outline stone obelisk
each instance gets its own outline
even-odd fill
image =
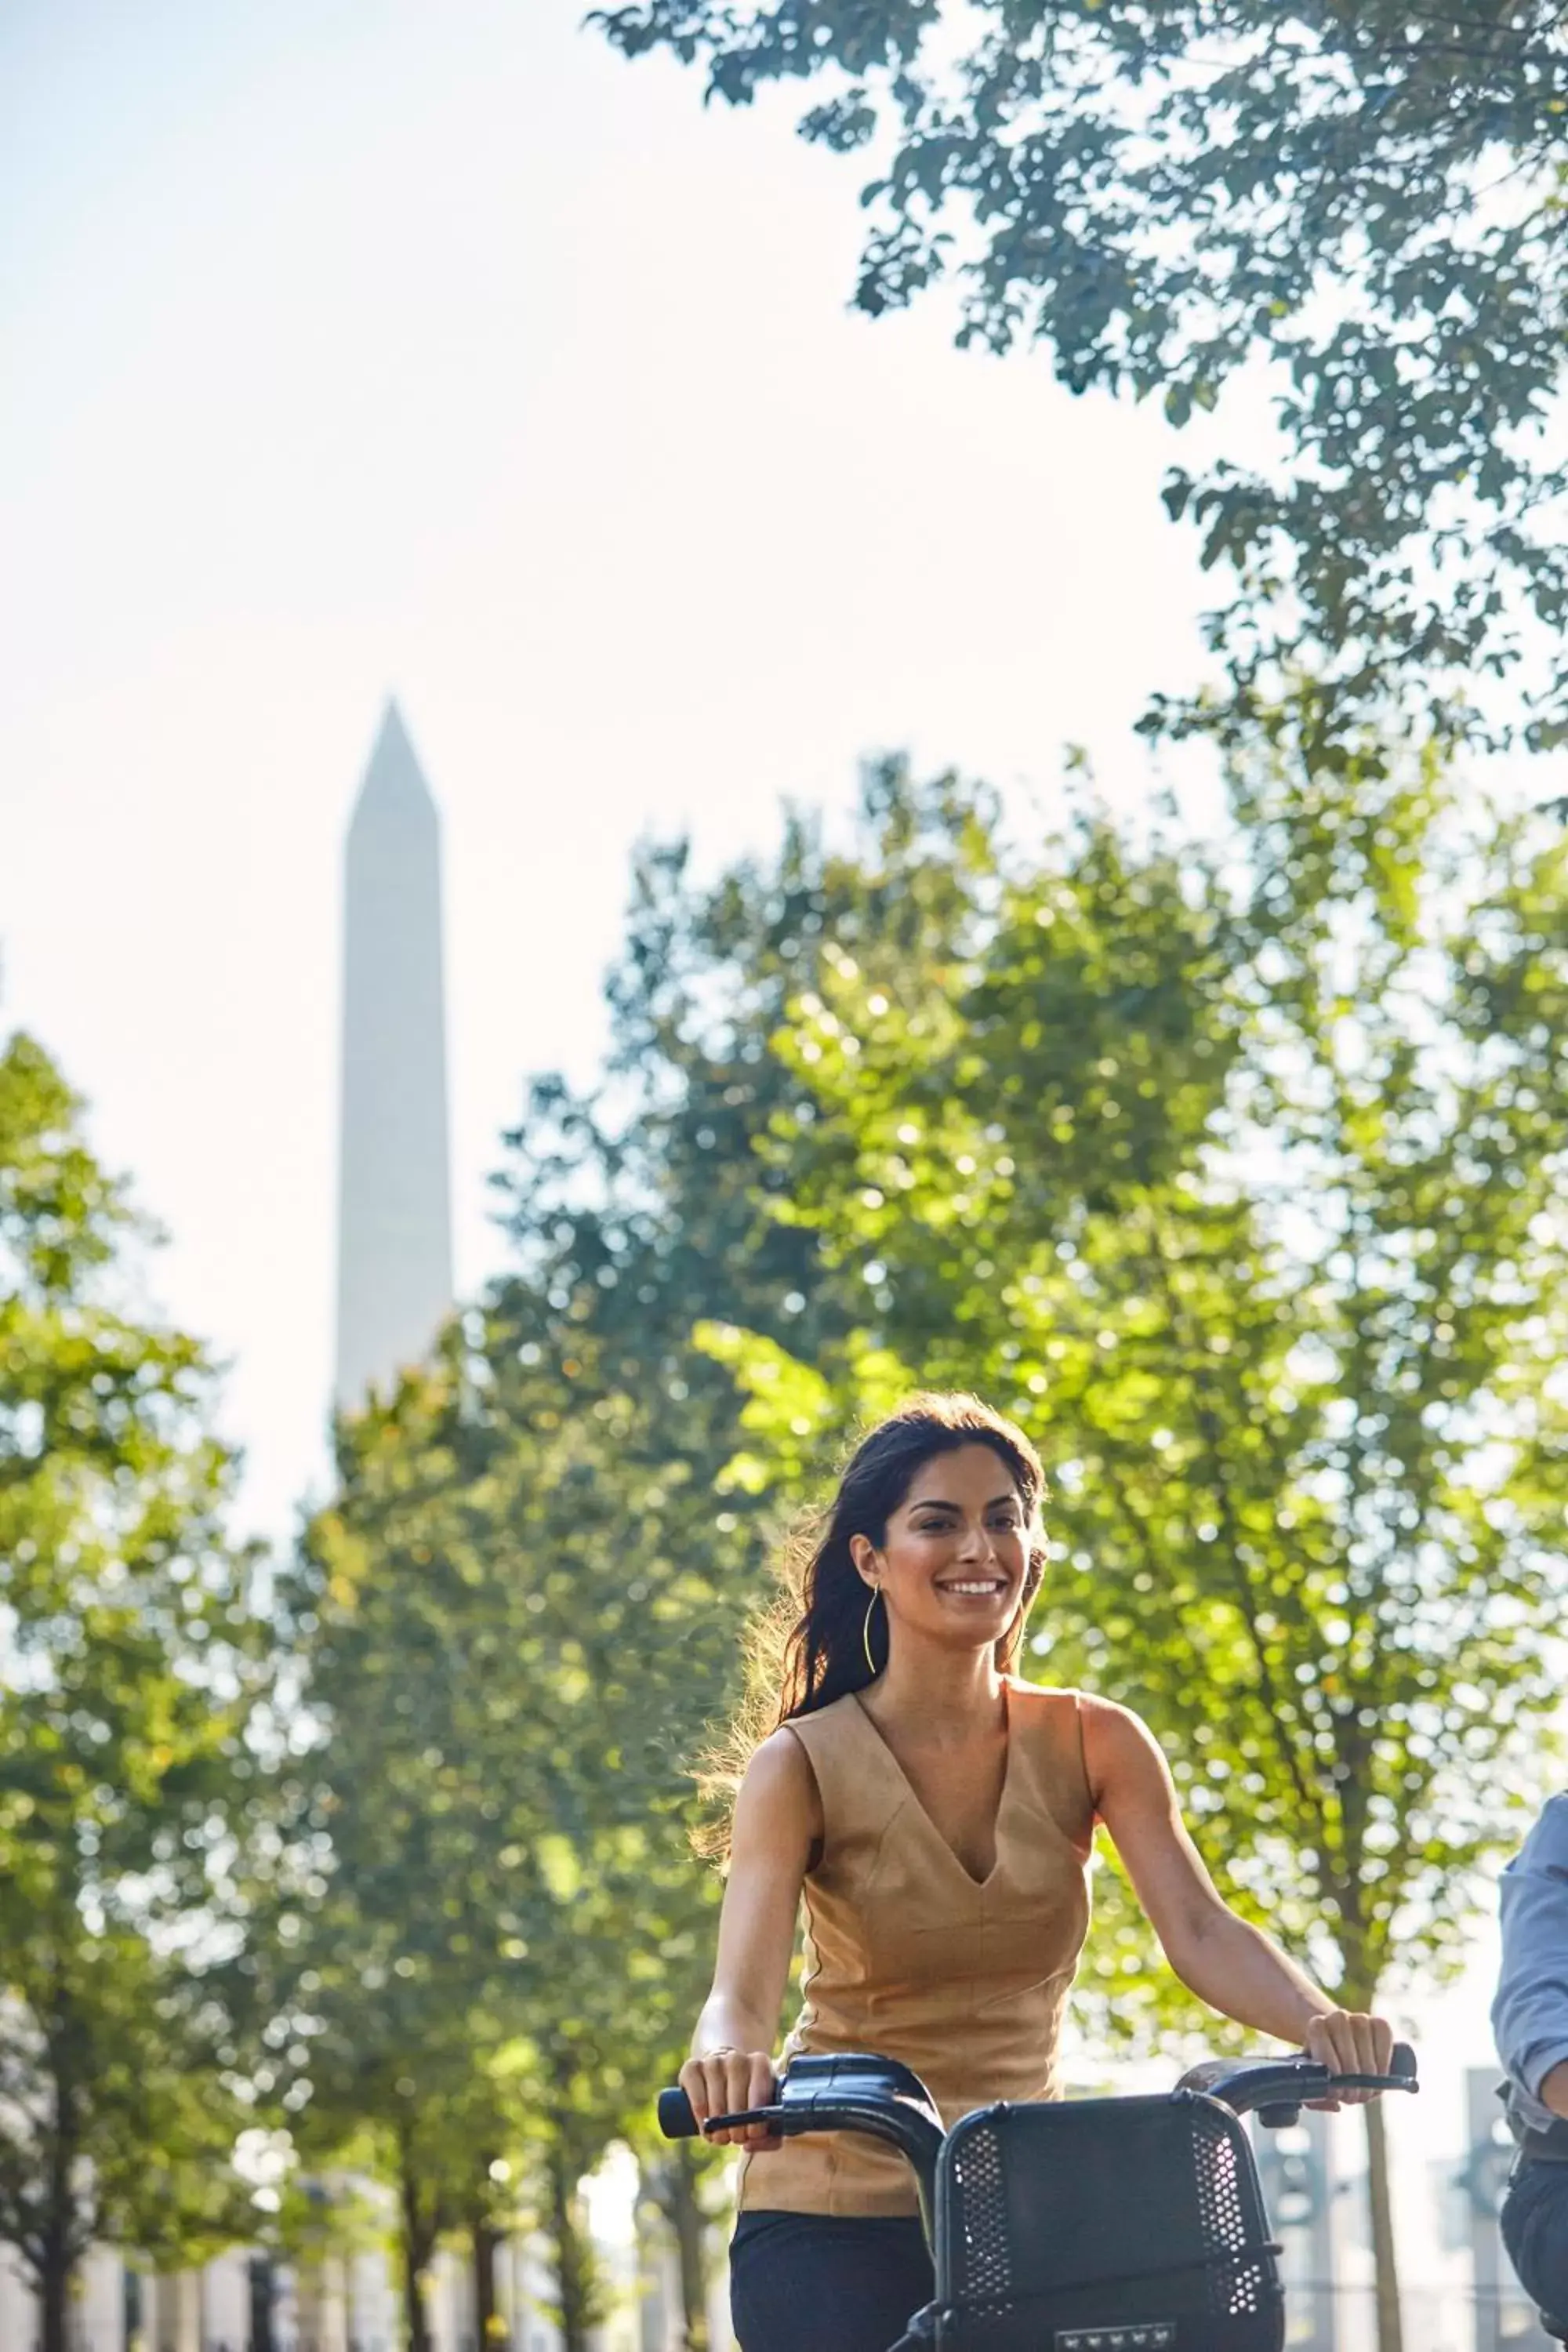
[[[454,1300],[451,1256],[439,819],[396,706],[389,702],[353,814],[345,856],[345,937],[341,1112],[338,1307],[335,1393],[340,1410],[361,1405],[370,1384],[384,1387],[401,1368],[423,1358]]]

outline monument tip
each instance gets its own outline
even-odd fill
[[[435,803],[395,698],[389,695],[355,805],[355,819],[366,809],[417,808],[436,814]]]

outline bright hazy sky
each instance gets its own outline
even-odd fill
[[[1173,439],[1152,415],[1070,402],[1041,364],[957,353],[938,310],[873,325],[850,312],[859,169],[803,146],[787,110],[705,111],[697,79],[659,60],[630,68],[580,26],[577,0],[289,0],[215,8],[203,0],[12,0],[0,17],[0,639],[6,650],[0,709],[0,1022],[33,1027],[91,1101],[93,1138],[173,1236],[153,1276],[162,1297],[232,1362],[226,1421],[250,1455],[247,1508],[275,1530],[320,1472],[330,1370],[341,836],[386,693],[395,691],[445,819],[458,1270],[469,1287],[498,1260],[483,1183],[529,1068],[592,1066],[633,839],[689,824],[706,863],[769,835],[784,793],[844,805],[862,753],[890,745],[1054,793],[1066,739],[1098,747],[1109,790],[1139,796],[1146,769],[1126,731],[1149,686],[1190,673],[1201,587],[1189,546],[1163,522],[1156,492]]]

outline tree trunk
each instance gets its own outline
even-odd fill
[[[697,2166],[689,2143],[677,2143],[668,2170],[668,2211],[677,2242],[681,2289],[685,2352],[709,2352],[710,2343],[707,2304],[708,2271],[706,2238],[707,2221],[697,2195]]]
[[[476,2214],[469,2224],[474,2277],[477,2345],[482,2352],[500,2338],[503,2331],[498,2317],[496,2284],[496,2255],[501,2236],[482,2214]]]
[[[552,2133],[548,2169],[549,2175],[551,2231],[562,2338],[562,2352],[588,2352],[588,2334],[594,2322],[593,2257],[580,2225],[577,2206],[577,2182],[567,2134],[558,2124]]]
[[[405,2315],[405,2335],[406,2352],[432,2352],[424,2298],[424,2273],[428,2256],[421,2260],[416,2242],[405,2226],[403,2253]]]
[[[38,2276],[39,2352],[68,2352],[68,2326],[73,2268],[62,2242],[55,2242],[58,2233],[51,2231],[47,2261]]]
[[[1377,2352],[1404,2352],[1397,2263],[1389,2179],[1386,2119],[1382,2100],[1373,2098],[1365,2108],[1369,2165],[1368,2184],[1372,2242],[1374,2262]]]
[[[37,2283],[38,2298],[39,2352],[67,2352],[69,2303],[78,2252],[75,2174],[79,2140],[76,2082],[68,2056],[68,2029],[58,2035],[51,2053],[56,2113],[48,2156],[48,2201],[37,2252]],[[63,1993],[58,1997],[60,2009],[68,2016]]]
[[[250,2352],[276,2352],[275,2315],[277,2283],[275,2265],[270,2255],[260,2254],[250,2257],[248,2265]]]
[[[435,2231],[422,2206],[419,2180],[410,2140],[405,2136],[399,2142],[399,2185],[402,2221],[405,2352],[432,2352],[424,2294],[424,2276],[434,2251]]]

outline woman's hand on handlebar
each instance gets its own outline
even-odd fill
[[[1334,2009],[1311,2019],[1303,2043],[1305,2054],[1336,2074],[1387,2074],[1390,2071],[1394,2037],[1392,2026],[1384,2018]],[[1334,2112],[1342,2105],[1362,2105],[1379,2095],[1376,2091],[1346,2091],[1338,2096],[1307,2102],[1313,2108]]]
[[[679,2076],[700,2127],[711,2116],[742,2112],[772,2104],[775,2096],[774,2069],[770,2053],[721,2047],[687,2061]],[[737,2145],[753,2154],[765,2153],[783,2145],[781,2137],[760,2125],[702,2135],[714,2145]]]

